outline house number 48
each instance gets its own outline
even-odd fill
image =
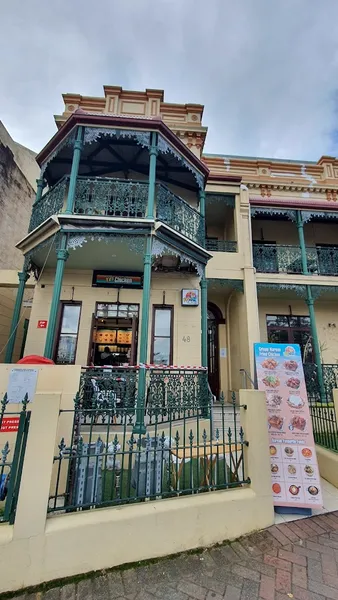
[[[183,336],[182,339],[182,341],[186,343],[190,343],[190,336]]]

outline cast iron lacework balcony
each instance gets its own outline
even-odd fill
[[[277,273],[302,274],[302,268],[301,251],[299,247],[295,246],[268,244],[253,244],[253,258],[254,266],[258,272],[267,273]],[[310,274],[325,275],[338,275],[338,248],[331,246],[319,246],[313,247],[306,247],[308,270]]]
[[[53,215],[61,212],[63,208],[64,202],[69,181],[69,176],[65,176],[46,193],[42,196],[40,200],[33,205],[29,229],[29,233],[43,223],[47,219]]]
[[[82,215],[133,218],[141,219],[146,218],[148,197],[148,182],[132,180],[123,180],[105,177],[80,177],[77,180],[75,195],[74,214]],[[193,208],[184,200],[172,192],[162,183],[156,183],[156,218],[199,245],[204,246],[204,220],[198,211]],[[68,185],[69,177],[64,177],[52,188],[33,207],[29,231],[34,229],[49,217],[62,211]]]
[[[213,239],[208,239],[207,237],[205,246],[208,251],[215,252],[237,252],[237,242],[233,241],[229,241]]]

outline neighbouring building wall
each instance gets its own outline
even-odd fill
[[[318,299],[315,303],[315,312],[317,329],[321,350],[323,362],[327,364],[338,364],[338,311],[334,301],[326,301]],[[308,308],[304,301],[300,300],[289,300],[261,299],[259,302],[259,314],[261,341],[266,343],[267,339],[267,334],[266,315],[290,315],[290,306],[293,315],[308,316]]]
[[[150,354],[152,323],[152,305],[162,305],[165,293],[165,304],[174,306],[173,353],[174,364],[181,365],[200,366],[201,362],[200,349],[201,323],[201,314],[200,307],[181,307],[181,292],[183,288],[194,289],[199,289],[199,281],[197,277],[192,275],[188,277],[182,274],[154,273],[152,277],[150,304],[150,318],[148,334],[148,356],[150,361]],[[112,289],[92,287],[92,271],[65,271],[62,290],[61,300],[72,300],[82,302],[81,314],[76,359],[76,364],[86,365],[88,356],[92,318],[97,302],[108,303],[118,302],[118,289]],[[38,320],[48,320],[50,309],[54,278],[54,271],[45,271],[35,290],[25,354],[43,354],[47,329],[37,329]],[[138,338],[140,340],[142,307],[142,290],[120,289],[119,299],[120,303],[132,303],[140,305],[140,313]]]
[[[35,182],[39,172],[34,152],[14,142],[0,120],[0,269],[11,269],[18,271],[22,269],[23,259],[22,253],[15,248],[15,244],[27,234],[32,204],[35,197]],[[9,334],[16,294],[16,288],[2,288],[0,280],[0,362],[4,362],[5,348]],[[19,359],[24,330],[24,319],[29,317],[29,309],[23,310],[18,329],[13,358],[13,363]],[[25,294],[25,300],[32,296],[33,292],[31,291]]]

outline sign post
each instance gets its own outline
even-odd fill
[[[267,413],[267,423],[269,432],[272,491],[275,507],[284,507],[284,512],[302,512],[302,509],[322,508],[322,497],[319,471],[317,461],[311,418],[309,408],[300,349],[298,344],[281,344],[255,343],[254,348],[255,360],[258,389],[266,393]]]

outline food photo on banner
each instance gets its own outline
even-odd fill
[[[267,425],[269,433],[269,444],[272,492],[275,506],[303,509],[317,509],[323,507],[320,479],[304,375],[300,347],[296,344],[281,344],[255,343],[254,349],[256,376],[258,389],[266,393],[267,415]]]

